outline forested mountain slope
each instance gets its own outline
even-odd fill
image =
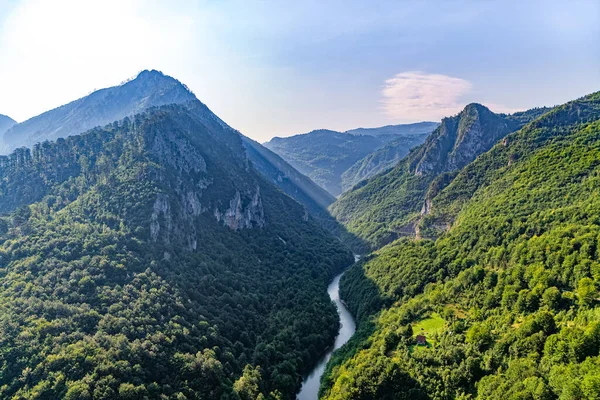
[[[32,150],[22,149],[0,159],[0,398],[89,399],[254,399],[258,396],[291,399],[299,386],[301,373],[308,369],[337,333],[337,314],[325,290],[330,277],[352,261],[352,255],[308,216],[305,209],[256,172],[246,154],[239,134],[206,117],[202,103],[184,106],[164,106],[87,133],[36,145]]]
[[[305,205],[312,214],[322,214],[327,206],[333,202],[333,197],[324,192],[320,187],[301,174],[257,143],[251,141],[230,127],[196,99],[195,95],[181,82],[156,70],[146,70],[139,73],[136,78],[117,86],[96,91],[85,97],[44,113],[14,126],[4,134],[6,152],[21,146],[32,147],[37,143],[82,133],[92,128],[105,125],[143,111],[152,107],[171,104],[183,104],[196,108],[198,116],[202,115],[203,122],[213,125],[221,125],[222,128],[242,136],[248,148],[248,156],[259,172],[293,198]],[[0,135],[4,132],[0,128]]]
[[[455,399],[597,399],[600,395],[600,269],[598,246],[600,239],[600,93],[595,93],[551,110],[498,143],[490,150],[461,170],[453,181],[431,199],[431,214],[422,221],[423,229],[443,218],[450,228],[434,241],[403,238],[384,247],[345,274],[341,283],[342,296],[359,319],[360,332],[354,341],[335,357],[322,388],[325,399]],[[427,343],[423,347],[416,344],[416,335],[424,336]]]
[[[423,142],[425,138],[439,124],[428,122],[414,124],[389,126],[378,128],[362,128],[345,132],[340,132],[328,130],[317,130],[307,133],[284,138],[276,137],[263,145],[279,155],[297,169],[306,175],[334,196],[338,196],[346,189],[368,176],[367,173],[354,172],[346,178],[346,183],[342,183],[342,176],[346,171],[371,153],[379,149],[386,144],[398,139],[405,139],[395,144],[407,153],[410,148]],[[375,164],[372,168],[378,168]]]
[[[510,116],[495,114],[481,104],[470,104],[458,115],[443,119],[442,123],[427,139],[424,144],[414,149],[390,171],[373,177],[345,193],[330,208],[331,212],[352,234],[368,243],[370,248],[377,248],[403,236],[414,236],[419,233],[414,229],[419,221],[422,213],[427,213],[429,205],[429,198],[433,196],[453,179],[456,172],[487,150],[500,139],[514,131],[539,114],[538,109]],[[346,240],[358,253],[370,250],[359,246],[350,239]]]
[[[342,191],[346,192],[361,182],[393,167],[409,153],[410,149],[415,147],[424,142],[429,134],[419,134],[412,136],[404,136],[398,138],[369,154],[354,164],[342,174]]]
[[[322,214],[327,208],[331,204],[335,201],[334,197],[307,177],[299,172],[276,154],[270,150],[249,138],[242,136],[242,140],[247,153],[255,168],[266,178],[280,187],[286,193],[308,208],[307,209],[315,215]]]

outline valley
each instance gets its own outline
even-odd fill
[[[264,159],[262,171],[254,168],[240,133],[230,128],[196,99],[186,103],[160,106],[88,131],[18,149],[0,159],[0,265],[3,285],[0,291],[0,361],[3,367],[0,377],[0,397],[5,398],[186,398],[190,399],[278,397],[293,398],[300,387],[302,375],[314,365],[338,333],[339,320],[325,289],[331,280],[352,263],[352,253],[310,216],[323,202],[305,195],[306,207],[278,188],[264,166],[277,158]],[[155,85],[158,80],[138,84]]]
[[[544,399],[563,398],[566,393],[593,393],[600,345],[598,310],[598,200],[600,98],[598,92],[559,106],[498,115],[479,104],[470,104],[455,116],[449,117],[390,169],[366,178],[336,199],[279,156],[228,126],[176,80],[154,70],[111,90],[137,104],[127,88],[134,83],[148,92],[165,84],[184,102],[150,107],[130,116],[124,107],[121,119],[97,128],[19,148],[0,158],[0,349],[0,396],[8,398],[46,398],[331,399],[497,398],[542,393]],[[104,103],[95,101],[85,114],[101,113]],[[390,149],[387,145],[370,153],[375,160]],[[9,134],[32,124],[26,121],[6,130]],[[42,117],[49,121],[60,115],[50,110]]]
[[[598,197],[600,96],[595,93],[554,108],[533,110],[534,118],[521,129],[508,134],[436,188],[428,190],[428,211],[418,220],[422,238],[404,237],[382,246],[344,274],[340,284],[340,294],[357,320],[357,334],[339,354],[334,355],[323,380],[322,399],[388,398],[401,399],[456,398],[505,399],[529,398],[558,399],[595,398],[600,346],[598,304]],[[407,179],[398,173],[411,170],[407,160],[407,169],[390,172],[384,179]],[[408,197],[399,197],[396,204],[411,204]]]
[[[311,400],[318,397],[321,379],[327,365],[334,351],[341,347],[350,340],[356,329],[354,318],[340,298],[339,289],[339,283],[344,273],[341,273],[332,280],[327,289],[329,296],[336,306],[340,320],[340,328],[333,344],[319,360],[309,374],[304,377],[301,389],[296,400]]]
[[[592,394],[600,344],[597,296],[598,187],[600,102],[598,92],[554,108],[538,108],[512,114],[496,114],[480,104],[469,104],[457,115],[447,118],[414,148],[397,152],[394,139],[370,152],[365,160],[387,160],[391,168],[369,176],[336,199],[275,153],[228,126],[177,81],[155,70],[111,90],[111,101],[122,94],[130,104],[139,104],[127,87],[137,85],[144,95],[165,85],[180,103],[149,107],[131,116],[129,107],[111,111],[122,118],[105,125],[52,140],[43,140],[0,157],[0,349],[0,395],[4,398],[45,398],[330,399],[504,398],[504,394],[544,393],[544,399],[562,398],[565,390]],[[380,135],[320,132],[325,137],[356,135],[357,140],[377,141],[399,127],[386,127]],[[94,93],[76,104],[90,104],[85,115],[104,114],[104,105]],[[57,125],[50,132],[63,130],[60,114],[52,110],[40,117]],[[33,124],[27,121],[7,129],[8,136]]]
[[[300,172],[306,175],[333,196],[337,197],[362,181],[392,167],[414,147],[422,143],[425,139],[439,124],[434,122],[422,122],[420,123],[372,128],[363,128],[340,132],[323,129],[283,138],[275,137],[263,145],[278,154]]]

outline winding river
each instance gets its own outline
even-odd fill
[[[340,279],[343,274],[343,272],[334,278],[328,287],[328,293],[332,301],[335,302],[340,319],[340,329],[333,345],[322,357],[311,372],[305,377],[300,391],[296,400],[317,400],[321,377],[323,374],[326,366],[332,355],[332,353],[346,343],[354,333],[356,328],[354,319],[351,314],[341,300],[339,296],[339,285]],[[358,256],[355,256],[355,260],[358,260]]]

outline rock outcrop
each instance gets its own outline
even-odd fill
[[[499,115],[492,112],[483,105],[473,103],[468,105],[456,116],[443,119],[441,126],[432,134],[413,156],[411,162],[411,169],[417,176],[453,171],[460,169],[472,161],[480,154],[488,150],[499,140],[518,128],[517,124]]]

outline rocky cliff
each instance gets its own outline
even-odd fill
[[[441,124],[425,141],[422,145],[414,149],[391,170],[384,174],[378,175],[358,185],[340,197],[330,208],[332,213],[349,231],[369,244],[366,248],[362,244],[354,250],[361,251],[379,247],[402,236],[421,236],[419,222],[431,212],[430,196],[440,191],[451,182],[458,171],[488,150],[497,142],[510,133],[515,131],[547,109],[536,109],[512,115],[495,114],[481,104],[469,104],[457,115],[443,119]],[[440,222],[439,229],[448,225]]]

